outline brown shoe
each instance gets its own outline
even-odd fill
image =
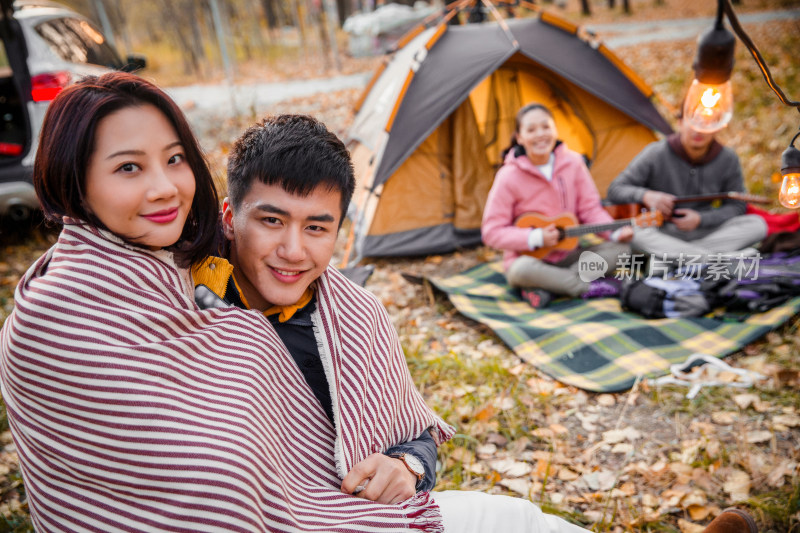
[[[734,508],[730,508],[725,510],[712,521],[703,531],[703,533],[759,533],[754,520],[749,514],[742,510]]]

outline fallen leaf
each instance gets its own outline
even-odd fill
[[[489,443],[494,444],[499,447],[505,447],[508,443],[508,439],[501,434],[493,432],[488,434],[486,438],[486,442]]]
[[[464,463],[470,463],[474,461],[474,457],[471,451],[463,447],[457,447],[450,453],[450,457],[455,460]]]
[[[530,432],[533,434],[533,435],[542,439],[552,439],[555,435],[552,429],[546,428],[538,428]]]
[[[688,494],[683,497],[680,503],[681,507],[687,509],[692,506],[704,506],[707,502],[707,497],[705,493],[701,490],[695,489]],[[697,519],[693,517],[693,519]]]
[[[629,496],[632,496],[638,492],[636,485],[632,482],[624,482],[619,488],[622,492]]]
[[[493,405],[488,405],[482,409],[475,415],[475,419],[479,421],[486,421],[492,419],[496,415],[497,411]]]
[[[501,459],[499,460],[489,461],[488,466],[502,475],[510,477],[520,477],[529,474],[533,469],[532,465],[527,463],[510,459]]]
[[[616,405],[616,400],[613,395],[609,394],[600,394],[596,399],[597,403],[602,406],[606,407],[610,407]]]
[[[613,444],[625,441],[633,441],[641,437],[641,433],[633,427],[629,426],[625,428],[603,432],[603,441],[609,444]]]
[[[629,443],[617,443],[612,447],[611,452],[614,453],[632,454],[634,449],[633,445]]]
[[[583,429],[589,432],[593,432],[597,430],[596,424],[599,420],[599,415],[593,414],[586,414],[578,412],[575,415],[581,422]]]
[[[555,435],[563,435],[569,433],[569,432],[568,428],[560,424],[552,424],[548,427],[551,429]]]
[[[568,468],[563,467],[559,469],[557,476],[558,479],[564,481],[573,481],[579,478],[580,474]]]
[[[723,485],[723,490],[731,496],[731,503],[745,500],[749,497],[749,493],[751,484],[751,479],[748,474],[740,470],[733,470],[728,476]]]
[[[687,486],[676,486],[674,487],[663,491],[660,496],[663,504],[669,507],[678,507],[680,503],[686,495],[690,493],[691,489]]]
[[[771,440],[774,434],[770,431],[764,430],[756,430],[747,432],[746,439],[747,442],[753,444],[766,442]]]
[[[472,463],[466,464],[463,468],[469,472],[476,475],[483,475],[487,473],[487,467],[482,463]]]
[[[531,378],[525,382],[532,392],[542,395],[547,396],[552,394],[556,386],[554,382],[552,381],[539,378]]]
[[[477,447],[476,452],[479,458],[485,459],[494,455],[497,451],[497,445],[490,443],[486,444],[482,444]]]
[[[452,394],[453,398],[460,398],[477,390],[475,386],[469,385],[463,385],[456,387],[452,390]]]
[[[800,387],[800,370],[794,369],[780,369],[775,372],[774,377],[778,387],[784,387],[788,386],[795,387]]]
[[[528,497],[530,493],[533,486],[533,482],[523,479],[502,479],[496,483],[499,485],[505,487],[525,497]]]
[[[657,507],[660,503],[660,498],[650,493],[646,493],[642,495],[642,504],[651,507]]]
[[[798,465],[791,460],[785,459],[771,470],[766,477],[766,483],[775,488],[783,486],[785,476],[791,476],[794,470]]]
[[[727,411],[722,411],[720,412],[712,412],[711,417],[713,422],[719,425],[729,425],[733,424],[736,418],[737,414],[733,412]]]
[[[705,527],[701,525],[690,522],[684,519],[678,519],[678,525],[681,533],[703,533]]]
[[[696,505],[691,505],[686,508],[692,520],[697,521],[705,520],[712,512],[715,508],[715,506],[711,506],[698,504]]]
[[[793,414],[780,414],[773,417],[771,421],[775,424],[780,424],[789,427],[795,427],[800,426],[800,416]]]
[[[578,482],[582,482],[590,489],[594,491],[609,491],[614,485],[616,480],[616,476],[613,471],[601,469],[599,471],[583,474]]]
[[[507,410],[514,408],[516,404],[513,398],[507,396],[505,397],[496,398],[493,404],[496,408],[502,411]]]
[[[738,394],[733,397],[734,402],[743,410],[748,408],[752,404],[760,400],[760,398],[756,394],[748,393],[743,394]]]

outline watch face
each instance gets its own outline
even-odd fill
[[[409,454],[405,454],[404,457],[405,462],[411,470],[420,475],[424,475],[425,471],[424,467],[422,463],[416,456]]]

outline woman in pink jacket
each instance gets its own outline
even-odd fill
[[[550,109],[534,102],[523,107],[516,115],[516,130],[502,166],[496,176],[485,207],[482,225],[482,236],[485,244],[504,251],[504,266],[509,284],[522,290],[522,296],[535,307],[544,307],[554,295],[583,296],[606,294],[610,286],[594,279],[601,274],[595,269],[601,258],[606,264],[604,275],[616,269],[619,255],[631,251],[626,243],[633,236],[630,226],[619,229],[609,237],[615,242],[607,242],[588,248],[577,248],[571,252],[554,250],[540,260],[525,254],[538,248],[555,246],[561,238],[554,222],[539,228],[517,227],[514,223],[520,215],[532,212],[548,218],[571,212],[581,224],[606,224],[614,221],[601,205],[600,196],[582,156],[557,140],[557,129]],[[590,256],[594,270],[579,269],[579,258],[587,249],[601,257]]]

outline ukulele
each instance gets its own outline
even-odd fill
[[[555,246],[537,248],[523,253],[539,259],[543,258],[555,250],[571,251],[578,246],[579,236],[613,230],[626,226],[646,227],[659,226],[663,223],[663,214],[658,211],[648,211],[635,217],[607,223],[579,225],[577,219],[574,214],[568,212],[552,217],[548,217],[534,213],[524,213],[515,220],[515,226],[522,227],[542,228],[554,223],[559,233],[559,241]]]
[[[737,192],[727,192],[722,193],[676,197],[675,204],[685,203],[709,201],[724,199],[729,199],[743,201],[756,204],[769,204],[772,200],[766,197]],[[622,219],[634,217],[646,209],[644,205],[639,203],[631,203],[627,204],[613,204],[604,206],[611,216],[616,219]]]

